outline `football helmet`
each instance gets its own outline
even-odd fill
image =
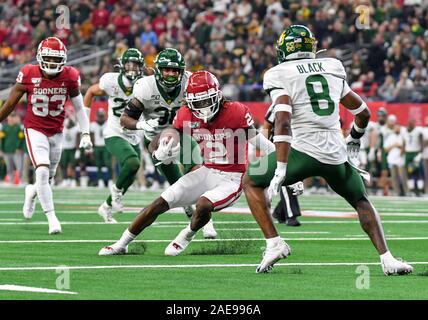
[[[134,48],[128,48],[123,54],[119,60],[119,64],[120,72],[129,80],[133,83],[141,77],[143,73],[143,69],[145,64],[143,55],[138,49]]]
[[[219,110],[222,97],[218,80],[213,74],[207,71],[197,71],[189,77],[186,88],[185,99],[193,114],[198,118],[203,120],[206,122],[213,118]]]
[[[185,69],[185,62],[184,58],[181,53],[177,50],[172,48],[166,48],[159,53],[156,57],[155,62],[155,69],[154,67],[156,81],[160,84],[162,88],[168,92],[173,90],[180,85],[182,77],[184,73]],[[167,68],[178,69],[179,73],[178,77],[170,76],[164,77],[164,76],[161,70],[163,68]]]
[[[277,50],[277,56],[278,64],[289,60],[299,59],[314,58],[316,57],[317,41],[313,34],[306,26],[300,25],[291,25],[282,33],[277,42],[276,48]]]
[[[67,59],[67,50],[65,46],[61,40],[55,37],[49,37],[40,42],[38,47],[37,52],[36,58],[38,62],[40,67],[46,74],[50,75],[54,75],[60,73],[66,63]]]

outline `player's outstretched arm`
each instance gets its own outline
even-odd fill
[[[123,128],[133,130],[144,130],[148,132],[154,132],[158,124],[158,119],[139,120],[144,110],[144,106],[138,99],[134,98],[129,101],[120,118],[120,123]]]
[[[16,105],[24,94],[26,90],[24,85],[20,83],[16,83],[12,88],[8,98],[1,108],[0,109],[0,122],[1,122],[8,117],[8,115],[12,112]]]
[[[90,127],[88,113],[90,113],[85,110],[88,109],[84,106],[83,97],[79,87],[70,90],[70,98],[76,113],[76,119],[81,131],[81,136],[79,148],[83,148],[86,150],[92,149],[92,144],[90,136]]]
[[[93,97],[98,96],[106,96],[107,94],[105,91],[100,88],[99,83],[95,83],[97,84],[93,84],[87,91],[84,97],[84,104],[87,108],[91,108]]]
[[[354,121],[350,133],[346,139],[348,149],[348,153],[349,157],[353,158],[357,156],[360,148],[360,139],[364,134],[368,124],[371,114],[365,102],[353,91],[349,91],[341,100],[341,103],[355,116]]]
[[[286,95],[281,95],[276,99],[273,111],[275,116],[275,122],[273,142],[275,143],[277,162],[277,166],[274,177],[271,181],[268,191],[268,196],[270,202],[276,194],[278,194],[286,176],[286,170],[292,137],[291,126],[291,116],[292,110],[290,97]]]

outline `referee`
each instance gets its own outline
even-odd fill
[[[289,226],[299,226],[302,224],[298,221],[297,217],[301,215],[300,207],[298,202],[297,195],[303,191],[303,183],[299,182],[292,186],[284,186],[281,188],[280,195],[281,199],[275,208],[273,214],[273,218],[277,219],[278,223],[285,223]],[[272,111],[272,105],[268,110],[266,114],[262,132],[268,139],[272,140],[273,135],[274,115]]]

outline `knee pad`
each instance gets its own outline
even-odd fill
[[[45,184],[49,184],[49,174],[50,176],[49,168],[45,166],[40,166],[35,169],[36,178],[36,184],[44,185]]]

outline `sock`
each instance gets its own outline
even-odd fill
[[[49,211],[51,212],[45,212],[45,214],[48,220],[49,221],[56,216],[54,211]]]
[[[193,237],[196,233],[198,231],[194,231],[190,228],[190,224],[184,229],[186,232],[186,238],[189,239],[193,238]]]
[[[51,187],[49,183],[49,170],[46,166],[41,166],[36,169],[36,180],[35,184],[37,192],[38,197],[43,210],[46,213],[54,211],[53,196]]]
[[[389,260],[394,259],[394,258],[390,252],[391,251],[388,251],[383,254],[381,255],[380,256],[381,261]]]
[[[274,247],[281,239],[281,237],[279,236],[271,238],[266,238],[266,241],[267,247]]]
[[[121,237],[116,243],[117,245],[121,247],[125,247],[131,242],[135,239],[136,235],[132,234],[127,228],[123,233]]]

